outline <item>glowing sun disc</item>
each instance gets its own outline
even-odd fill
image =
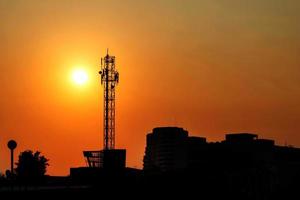
[[[80,85],[84,85],[88,80],[88,75],[86,71],[81,69],[76,69],[78,70],[74,70],[72,74],[72,80],[73,80],[75,84]]]

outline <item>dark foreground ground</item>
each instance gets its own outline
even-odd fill
[[[81,176],[73,177],[48,177],[46,182],[42,184],[2,184],[0,187],[0,198],[7,199],[47,199],[61,198],[74,199],[81,198],[85,199],[124,198],[155,199],[165,198],[202,199],[226,199],[253,200],[260,199],[264,200],[269,199],[300,199],[300,169],[295,169],[295,171],[279,171],[271,168],[269,169],[247,169],[222,172],[218,172],[213,169],[207,169],[200,172],[194,172],[190,171],[167,173],[147,173],[138,171],[127,173],[116,173],[112,172],[106,173],[94,174],[88,177]]]

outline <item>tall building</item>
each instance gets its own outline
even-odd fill
[[[275,145],[274,140],[266,139],[260,139],[257,134],[247,133],[236,133],[226,134],[225,140],[218,142],[212,142],[208,143],[204,137],[189,137],[187,131],[181,128],[175,127],[160,127],[153,129],[152,133],[147,134],[147,138],[144,159],[144,170],[170,171],[183,170],[197,170],[201,169],[205,170],[232,169],[237,169],[268,166],[273,165],[278,165],[283,162],[284,164],[291,163],[296,163],[300,164],[300,149]]]
[[[153,129],[152,133],[147,134],[147,142],[144,159],[144,170],[153,170],[166,171],[181,170],[196,164],[199,164],[199,160],[198,158],[201,153],[199,152],[199,148],[203,150],[205,147],[206,139],[201,137],[189,137],[188,132],[182,128],[174,127],[161,127]]]
[[[144,169],[147,170],[156,169],[164,171],[175,170],[186,168],[186,141],[188,137],[188,132],[181,128],[173,127],[163,127],[159,128],[154,128],[152,133],[147,134],[147,141],[146,152],[144,158]]]

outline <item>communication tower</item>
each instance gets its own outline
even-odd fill
[[[110,56],[107,51],[107,55],[103,58],[101,58],[101,69],[99,73],[101,77],[101,83],[103,86],[104,91],[104,95],[103,126],[103,136],[104,134],[103,142],[104,140],[103,149],[106,150],[115,149],[115,88],[119,81],[119,74],[115,67],[115,56]]]
[[[107,53],[105,57],[101,59],[101,68],[99,72],[101,79],[101,83],[103,86],[104,93],[103,117],[103,150],[87,151],[83,152],[86,162],[88,166],[93,168],[97,167],[112,170],[118,170],[126,168],[126,149],[115,149],[115,88],[119,81],[119,74],[115,66],[115,56],[111,56]]]

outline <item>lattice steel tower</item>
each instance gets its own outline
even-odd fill
[[[104,142],[104,150],[108,150],[116,148],[115,147],[115,88],[117,84],[119,81],[119,74],[115,68],[115,56],[110,56],[107,50],[107,55],[103,58],[101,58],[101,71],[98,72],[101,76],[101,84],[104,85],[104,116],[103,120]]]

